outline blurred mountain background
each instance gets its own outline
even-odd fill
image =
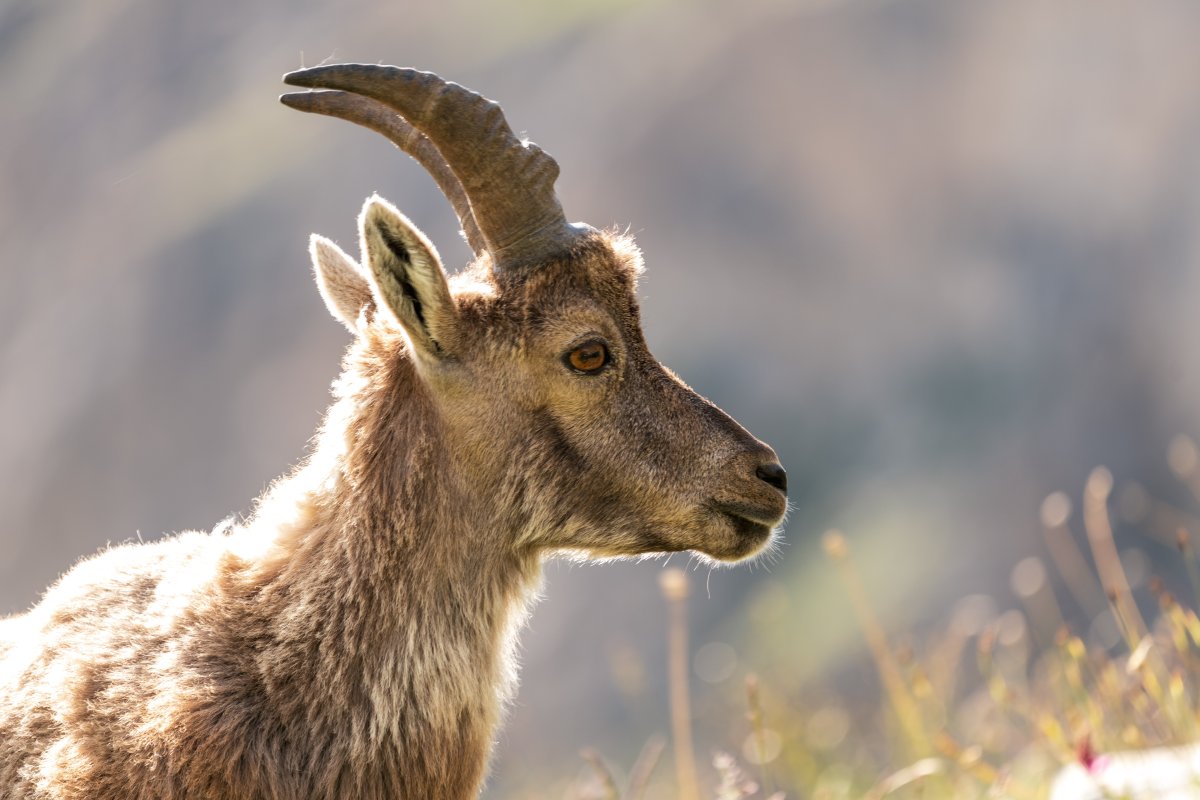
[[[762,672],[792,705],[821,706],[824,680],[851,694],[875,692],[859,637],[819,545],[822,530],[843,528],[888,625],[911,629],[944,616],[960,596],[987,594],[995,611],[1016,605],[1009,570],[1026,555],[1043,555],[1038,506],[1055,489],[1076,497],[1093,465],[1107,464],[1132,507],[1147,496],[1194,511],[1195,503],[1167,465],[1169,443],[1200,432],[1200,11],[1191,0],[756,0],[340,2],[297,1],[6,0],[0,11],[0,614],[26,609],[72,561],[108,543],[215,525],[303,456],[349,337],[323,310],[307,266],[307,234],[319,230],[356,253],[354,219],[364,198],[378,190],[426,230],[452,268],[468,259],[451,210],[426,174],[379,136],[343,122],[298,114],[276,103],[282,72],[327,61],[383,61],[433,70],[502,102],[511,123],[554,154],[563,169],[557,188],[570,219],[631,228],[647,255],[643,319],[655,355],[777,449],[790,473],[793,510],[779,555],[756,566],[714,571],[695,563],[692,632],[701,651],[698,748],[737,747],[746,728],[736,709],[746,671]],[[667,729],[662,607],[653,563],[588,566],[554,562],[523,643],[522,687],[501,737],[488,797],[561,797],[588,744],[627,764],[648,736]],[[1123,523],[1116,533],[1129,558],[1178,581],[1182,570],[1168,540]]]

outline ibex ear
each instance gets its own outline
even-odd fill
[[[364,307],[374,306],[374,301],[370,284],[367,277],[351,257],[330,240],[314,233],[310,239],[310,253],[319,292],[331,314],[353,332],[357,332],[357,321]]]
[[[362,246],[369,279],[379,304],[390,310],[407,334],[414,347],[432,356],[440,356],[454,326],[457,314],[440,260],[434,247],[413,224],[385,200],[375,195],[367,201],[360,216]]]

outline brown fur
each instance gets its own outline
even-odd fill
[[[312,248],[320,287],[331,311],[357,334],[309,460],[266,492],[247,521],[108,550],[75,566],[28,613],[0,621],[0,798],[153,798],[298,800],[302,798],[471,798],[479,791],[502,706],[516,687],[512,649],[546,555],[567,550],[602,557],[694,549],[719,560],[737,560],[761,550],[785,511],[783,493],[754,474],[775,455],[722,412],[694,393],[654,360],[642,339],[635,293],[641,257],[628,238],[592,233],[554,263],[494,278],[485,257],[449,286],[432,246],[395,210],[374,198],[361,216],[363,267],[318,239]],[[613,363],[598,376],[572,373],[562,358],[576,343],[599,336],[608,343]]]

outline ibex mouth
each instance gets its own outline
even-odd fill
[[[728,502],[718,502],[714,504],[715,510],[729,520],[738,535],[749,539],[764,539],[770,536],[775,526],[781,522],[781,517],[776,509],[768,509],[744,503]]]
[[[768,527],[773,527],[782,521],[782,514],[776,506],[767,506],[735,501],[723,501],[714,501],[714,508],[723,514]]]

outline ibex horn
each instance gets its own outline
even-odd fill
[[[471,208],[466,217],[430,162],[405,145],[412,136],[393,137],[383,128],[396,129],[392,123],[379,123],[377,111],[366,108],[350,109],[343,100],[299,99],[306,95],[289,94],[280,99],[288,106],[341,116],[381,132],[428,168],[456,208],[466,231],[472,218],[496,269],[532,262],[565,250],[579,234],[579,227],[568,224],[552,186],[560,170],[553,158],[532,143],[516,139],[498,104],[432,73],[380,65],[346,64],[317,67],[286,74],[283,81],[292,86],[338,90],[368,97],[392,109],[428,140],[451,170]]]
[[[476,255],[483,253],[487,246],[472,214],[470,203],[460,183],[435,145],[423,134],[407,122],[389,107],[369,98],[338,91],[324,91],[283,94],[280,99],[283,104],[295,109],[345,119],[378,132],[418,162],[433,178],[454,209],[470,247]]]

